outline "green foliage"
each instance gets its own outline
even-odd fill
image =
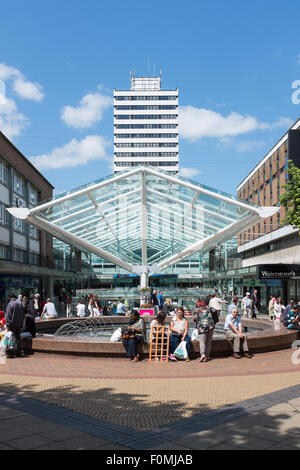
[[[293,226],[300,229],[300,169],[296,167],[292,161],[288,159],[288,179],[286,184],[281,186],[285,191],[280,197],[280,204],[286,208],[286,217],[283,223]]]

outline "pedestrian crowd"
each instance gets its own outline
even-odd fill
[[[222,314],[222,305],[226,302],[218,297],[217,292],[205,299],[197,301],[193,314],[193,318],[195,326],[192,332],[192,339],[189,334],[189,323],[183,307],[179,307],[173,308],[171,299],[166,299],[166,301],[159,302],[157,292],[153,290],[152,297],[153,307],[157,307],[155,319],[151,322],[150,327],[154,333],[157,327],[166,326],[166,316],[170,314],[172,318],[169,327],[169,339],[166,334],[162,341],[166,342],[169,340],[169,351],[168,358],[172,361],[177,362],[177,357],[184,358],[186,362],[190,362],[191,344],[191,340],[199,340],[200,362],[208,362],[210,358],[212,340],[216,324],[219,322],[219,318]],[[228,313],[226,317],[224,326],[225,336],[233,348],[233,358],[240,359],[242,349],[243,356],[249,359],[253,357],[248,347],[246,334],[243,332],[242,321],[237,305],[239,299],[235,296],[228,308]],[[145,323],[143,318],[139,314],[136,309],[130,316],[129,325],[123,328],[121,339],[127,355],[133,363],[139,361],[138,349],[137,344],[145,342]],[[183,346],[184,355],[177,353]],[[160,294],[162,297],[162,290]]]
[[[166,326],[166,317],[171,316],[169,327],[169,359],[175,362],[179,356],[178,350],[184,349],[183,358],[190,362],[191,340],[199,340],[200,362],[206,362],[210,359],[211,348],[215,327],[222,315],[222,308],[225,304],[229,303],[224,325],[224,333],[226,338],[232,345],[234,358],[239,360],[243,356],[247,358],[253,357],[248,348],[247,336],[243,329],[242,318],[257,318],[260,306],[258,292],[254,288],[253,295],[247,292],[241,301],[234,295],[230,303],[220,298],[216,292],[202,300],[197,301],[193,314],[195,327],[189,335],[189,323],[184,308],[180,306],[174,306],[170,298],[164,299],[162,290],[152,290],[151,301],[156,317],[151,323],[151,327],[155,329],[160,326]],[[50,298],[42,301],[39,292],[31,295],[29,299],[25,296],[12,294],[9,295],[9,300],[5,313],[0,307],[0,336],[2,348],[6,345],[6,353],[8,357],[18,356],[22,355],[21,339],[32,338],[36,336],[35,319],[49,319],[58,317],[55,305]],[[124,299],[120,299],[119,302],[105,307],[100,306],[97,296],[92,295],[79,299],[76,309],[76,316],[81,317],[95,317],[105,315],[129,316],[129,322],[121,337],[127,356],[136,363],[139,359],[137,344],[146,342],[146,333],[145,322],[137,310],[130,311]],[[271,295],[268,307],[269,318],[273,321],[275,329],[280,328],[281,322],[287,329],[300,330],[300,302],[291,299],[285,307],[281,295]]]
[[[0,308],[0,334],[1,342],[0,344],[2,352],[4,351],[7,357],[11,358],[15,356],[20,357],[25,353],[29,352],[30,348],[22,348],[22,340],[27,339],[33,339],[36,335],[36,328],[35,319],[47,319],[59,317],[54,304],[51,300],[51,298],[47,298],[46,301],[42,301],[39,293],[32,294],[29,299],[25,296],[12,293],[8,295],[8,301],[5,312]]]

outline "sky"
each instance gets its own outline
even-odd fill
[[[299,1],[290,0],[286,2],[271,0],[244,2],[239,0],[181,1],[175,0],[153,1],[59,0],[12,0],[1,3],[0,30],[0,129],[55,187],[55,194],[74,188],[112,173],[113,146],[113,89],[130,89],[130,71],[135,70],[138,77],[162,70],[162,87],[166,89],[179,89],[179,162],[181,175],[235,195],[239,184],[296,120],[300,118],[300,54]]]

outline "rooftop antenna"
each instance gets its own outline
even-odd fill
[[[154,77],[156,77],[156,67],[154,63]]]
[[[148,57],[148,78],[150,74],[150,60]]]

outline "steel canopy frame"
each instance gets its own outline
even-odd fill
[[[224,194],[219,193],[197,184],[156,170],[154,168],[141,166],[74,191],[33,208],[9,208],[8,210],[12,215],[48,232],[64,242],[78,247],[83,251],[87,250],[123,268],[127,271],[146,275],[150,272],[159,271],[201,250],[207,250],[212,246],[233,237],[259,221],[276,213],[280,207],[255,207]],[[137,259],[137,253],[129,253],[128,248],[132,242],[126,243],[126,237],[120,234],[127,229],[129,241],[134,239],[135,250],[141,249],[141,266],[134,265],[106,250],[115,248],[116,242],[127,259]],[[173,228],[173,236],[167,235],[158,244],[162,230],[162,216]],[[134,208],[140,205],[139,224],[125,225]],[[177,238],[180,222],[173,220],[178,217],[186,222],[181,228],[182,249],[173,245]],[[167,257],[169,252],[174,254],[154,265],[147,266],[148,261],[154,262],[164,251]],[[206,216],[207,212],[220,220],[213,226],[209,224]],[[158,251],[147,259],[147,246],[157,246]],[[157,203],[147,200],[147,191],[158,196]],[[97,228],[91,232],[81,229],[93,223],[98,223]],[[42,213],[61,204],[57,215],[52,211],[48,214]],[[191,212],[194,208],[201,211],[198,218],[193,219]],[[65,207],[64,204],[79,197],[78,204]],[[140,201],[136,203],[136,196],[130,200],[129,197],[140,191]],[[93,193],[110,185],[109,192]],[[115,184],[130,179],[127,187]],[[204,235],[208,228],[215,229],[216,233]],[[199,224],[198,229],[190,228],[193,220]],[[164,191],[158,191],[162,179],[165,183]],[[111,239],[105,237],[104,227],[110,233]],[[178,215],[178,204],[181,204],[183,213]],[[94,213],[87,217],[83,215],[93,209]],[[59,225],[65,221],[69,230]],[[150,179],[148,188],[146,176],[155,177]],[[80,219],[81,214],[83,219],[91,219],[84,223]],[[171,189],[174,184],[176,187],[173,196]],[[141,176],[140,180],[134,181],[137,175]],[[107,249],[100,248],[99,244],[105,245]],[[224,204],[218,206],[215,199]],[[148,228],[154,236],[147,234]],[[145,285],[145,276],[141,283]],[[89,202],[88,208],[83,206]],[[204,238],[196,240],[200,235]],[[128,244],[126,249],[123,243]],[[246,211],[244,217],[242,211]],[[81,237],[86,234],[86,238]]]

